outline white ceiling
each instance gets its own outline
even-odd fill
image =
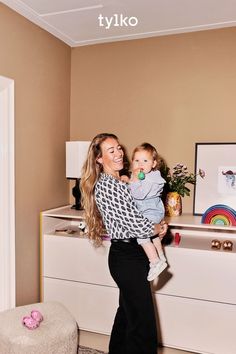
[[[2,0],[1,2],[5,4],[66,43],[72,47],[100,43],[149,37],[218,28],[236,26],[236,0]],[[127,26],[121,24],[120,19],[120,15],[130,18],[130,24],[126,19]],[[105,15],[109,20],[116,14],[109,29],[105,19]],[[100,14],[104,17],[99,21],[104,26],[100,26],[98,17]],[[117,15],[116,26],[112,25]],[[134,26],[136,21],[134,17],[138,19],[138,24]]]

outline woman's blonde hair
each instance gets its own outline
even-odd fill
[[[150,144],[145,142],[135,148],[132,154],[132,158],[131,156],[132,161],[133,161],[135,153],[139,151],[145,151],[149,152],[152,156],[153,160],[157,162],[156,166],[152,169],[153,171],[161,169],[160,168],[161,162],[161,158],[159,156],[157,151],[155,147]]]
[[[101,145],[107,138],[112,138],[118,141],[118,137],[113,134],[106,133],[102,133],[95,136],[92,141],[88,150],[88,154],[82,170],[82,174],[81,178],[80,187],[82,195],[82,205],[84,209],[85,213],[85,221],[88,228],[88,236],[93,242],[96,246],[100,246],[102,242],[102,235],[104,232],[104,227],[101,215],[97,207],[94,194],[96,182],[97,182],[103,170],[103,166],[97,161],[102,155],[101,149]]]

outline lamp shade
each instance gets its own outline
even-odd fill
[[[90,141],[68,141],[70,142],[66,142],[66,177],[69,178],[81,178],[81,173],[83,165],[87,156],[88,149],[90,145]]]

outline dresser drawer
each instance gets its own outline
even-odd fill
[[[206,301],[156,294],[155,297],[156,301],[159,329],[158,333],[160,342],[165,346],[169,347],[173,347],[191,352],[210,354],[236,354],[235,328],[236,310],[236,306],[232,305]]]
[[[236,257],[235,253],[221,252],[211,250],[207,251],[205,250],[171,247],[165,247],[166,254],[169,266],[154,283],[153,288],[158,293],[185,297],[188,298],[195,298],[232,304],[236,304]]]
[[[89,240],[85,238],[78,238],[70,236],[65,236],[44,235],[43,252],[43,276],[54,278],[78,281],[89,283],[106,285],[111,286],[116,286],[109,272],[108,263],[108,254],[110,245],[110,241],[105,241],[103,246],[95,248]]]
[[[118,300],[119,296],[117,288],[94,285],[56,279],[44,278],[44,301],[58,301],[65,305],[77,321],[79,328],[88,331],[106,334],[110,334],[115,315],[118,305]]]

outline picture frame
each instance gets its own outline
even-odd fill
[[[218,143],[195,143],[195,174],[197,175],[196,182],[194,189],[193,214],[196,215],[203,215],[208,208],[218,204],[225,205],[236,210],[236,143]],[[204,172],[205,176],[202,179],[199,174],[199,168]]]

